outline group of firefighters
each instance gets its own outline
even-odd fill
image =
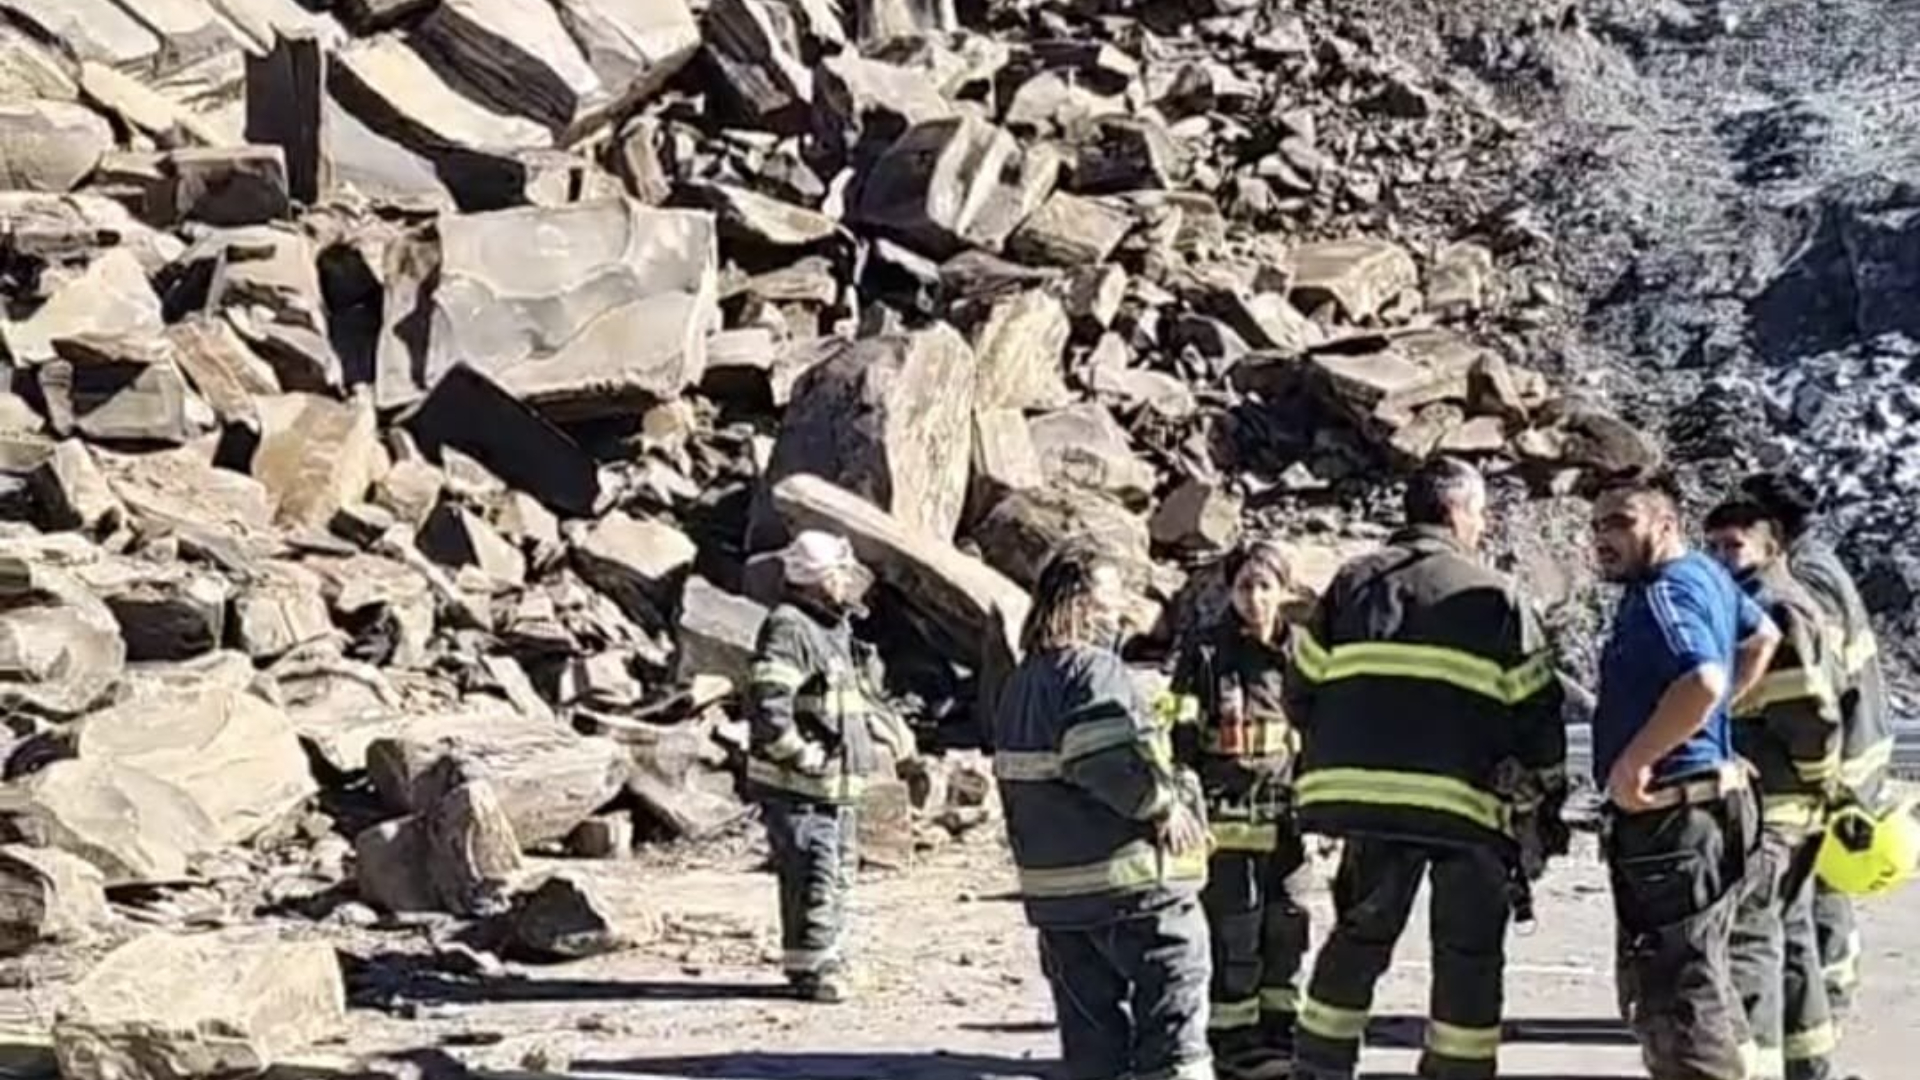
[[[1403,528],[1381,548],[1346,564],[1316,603],[1307,606],[1285,548],[1265,539],[1244,543],[1226,558],[1227,612],[1179,648],[1169,693],[1149,699],[1120,656],[1127,593],[1123,565],[1097,547],[1066,546],[1044,568],[988,735],[1022,900],[1055,1002],[1065,1073],[1072,1080],[1354,1077],[1373,999],[1423,882],[1430,884],[1433,987],[1419,1074],[1439,1080],[1494,1078],[1501,1037],[1505,932],[1530,917],[1530,885],[1569,845],[1563,679],[1522,589],[1479,557],[1488,516],[1485,480],[1467,463],[1440,458],[1409,480]],[[1600,836],[1616,909],[1619,1005],[1654,1080],[1826,1080],[1861,953],[1849,896],[1882,891],[1916,872],[1920,825],[1887,791],[1892,742],[1873,635],[1852,578],[1808,529],[1813,500],[1803,484],[1760,474],[1705,519],[1708,554],[1689,549],[1676,498],[1653,482],[1622,483],[1599,496],[1591,523],[1599,572],[1624,588],[1602,654],[1592,724],[1595,777],[1606,796]],[[751,780],[763,805],[779,882],[785,972],[802,998],[838,1002],[847,992],[841,928],[855,860],[853,811],[881,743],[896,761],[914,757],[912,733],[883,704],[872,654],[850,630],[869,578],[843,537],[807,531],[784,551],[788,597],[766,620],[751,678]],[[1332,893],[1336,915],[1303,989],[1299,980],[1309,947],[1307,834],[1343,841]]]

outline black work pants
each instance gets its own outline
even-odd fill
[[[1732,975],[1751,1029],[1751,1076],[1776,1080],[1825,1080],[1833,1074],[1830,1059],[1837,1040],[1828,1008],[1813,917],[1813,866],[1822,834],[1764,826],[1760,846],[1737,913],[1731,940]]]
[[[1488,1080],[1496,1075],[1503,996],[1504,943],[1509,919],[1506,866],[1494,850],[1441,847],[1383,839],[1348,839],[1334,886],[1337,921],[1317,959],[1296,1032],[1296,1076],[1349,1077],[1354,1073],[1377,982],[1389,965],[1392,951],[1410,916],[1422,880],[1431,875],[1432,982],[1426,1046],[1419,1063],[1420,1075],[1441,1080]]]
[[[1297,979],[1308,944],[1309,915],[1301,900],[1306,888],[1307,867],[1304,843],[1291,816],[1262,824],[1213,817],[1216,848],[1210,862],[1208,883],[1202,897],[1212,944],[1212,965],[1210,1034],[1216,1058],[1223,1061],[1272,1055],[1291,1057],[1297,999]]]
[[[831,973],[843,966],[842,941],[845,928],[847,899],[857,866],[856,810],[852,807],[781,796],[766,796],[762,806],[778,881],[784,970],[790,979],[801,980]]]
[[[1843,1018],[1849,1009],[1855,989],[1859,983],[1862,945],[1852,900],[1816,881],[1813,910],[1821,960],[1830,1009],[1836,1021]]]
[[[1054,996],[1066,1080],[1214,1080],[1207,1038],[1208,943],[1206,922],[1198,904],[1190,898],[1162,911],[1084,929],[1042,928],[1039,932],[1040,956]]]
[[[1758,836],[1757,804],[1751,792],[1738,790],[1720,801],[1633,814],[1613,814],[1604,841],[1619,932],[1617,978],[1623,1012],[1639,1043],[1652,1080],[1742,1080],[1746,1071],[1742,1051],[1748,1028],[1731,975],[1730,940],[1735,913]]]

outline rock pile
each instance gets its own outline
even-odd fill
[[[0,0],[0,499],[0,695],[16,741],[6,761],[7,938],[18,947],[98,921],[101,890],[182,883],[206,860],[314,830],[308,810],[366,776],[385,816],[351,837],[357,894],[379,910],[501,917],[524,951],[571,957],[625,940],[580,880],[525,881],[528,850],[617,857],[640,837],[706,837],[738,821],[743,728],[730,706],[776,580],[767,552],[798,527],[841,531],[880,579],[871,616],[898,694],[930,745],[959,743],[1003,670],[1040,561],[1062,538],[1091,533],[1135,560],[1147,641],[1165,645],[1189,596],[1187,574],[1275,504],[1352,501],[1436,452],[1472,456],[1543,488],[1655,464],[1659,453],[1633,428],[1557,392],[1487,331],[1489,318],[1543,301],[1505,287],[1497,265],[1521,225],[1505,220],[1468,239],[1442,229],[1440,207],[1507,122],[1460,87],[1427,81],[1338,19],[1224,2],[1132,16],[1067,2],[969,9],[903,0],[712,0],[346,0],[312,12],[289,0]],[[993,812],[986,769],[959,757],[879,786],[867,849],[883,865],[976,828]],[[119,1016],[76,1012],[62,1059],[108,1069]],[[210,1064],[240,1063],[295,1034],[241,1020]],[[1301,554],[1327,571],[1348,542],[1336,519]],[[181,1001],[182,1030],[211,1022]]]

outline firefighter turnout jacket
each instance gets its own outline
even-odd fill
[[[1295,798],[1303,830],[1337,836],[1372,835],[1416,841],[1515,847],[1515,820],[1539,798],[1565,791],[1565,734],[1561,714],[1562,692],[1537,620],[1510,580],[1470,557],[1445,530],[1417,526],[1395,535],[1384,548],[1344,565],[1307,622],[1294,628],[1294,674],[1288,681],[1288,713],[1301,728],[1305,746]],[[1532,795],[1509,791],[1499,778],[1517,763]]]
[[[1788,556],[1792,574],[1817,603],[1827,625],[1827,638],[1837,656],[1839,705],[1843,730],[1839,784],[1844,795],[1873,812],[1887,808],[1886,778],[1891,765],[1894,746],[1883,675],[1875,637],[1867,610],[1854,582],[1830,546],[1805,537],[1796,543]]]
[[[847,618],[801,602],[785,602],[772,610],[762,625],[750,676],[752,702],[747,778],[760,788],[792,797],[835,804],[854,803],[863,795],[865,777],[878,765],[872,726],[884,721],[870,664],[862,661]]]
[[[1285,810],[1301,740],[1286,712],[1285,685],[1289,664],[1289,646],[1284,636],[1271,646],[1254,638],[1230,618],[1183,649],[1174,669],[1171,688],[1177,704],[1176,725],[1172,734],[1175,761],[1196,769],[1208,802],[1215,839],[1222,850],[1272,851],[1275,845],[1274,819]]]
[[[1107,649],[1071,647],[1036,651],[1023,658],[1002,689],[992,733],[995,772],[1004,807],[1009,839],[1029,922],[1042,928],[1085,928],[1155,911],[1197,895],[1205,880],[1206,852],[1201,849],[1176,858],[1158,842],[1158,824],[1185,795],[1171,765],[1167,736],[1117,654]]]
[[[1740,584],[1781,630],[1782,640],[1767,671],[1749,692],[1731,704],[1735,748],[1758,772],[1764,824],[1797,839],[1818,831],[1824,824],[1826,810],[1839,784],[1842,732],[1837,686],[1839,663],[1817,601],[1780,563],[1741,576]]]

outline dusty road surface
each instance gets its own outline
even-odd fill
[[[702,867],[666,868],[638,863],[585,865],[614,893],[657,904],[667,915],[663,939],[639,951],[559,967],[513,968],[501,977],[457,976],[384,959],[355,977],[358,997],[374,1007],[359,1011],[355,1050],[440,1047],[480,1070],[541,1070],[584,1076],[748,1080],[961,1080],[1049,1076],[1055,1057],[1050,1008],[1019,908],[1006,897],[1012,880],[997,835],[932,855],[910,872],[862,875],[857,904],[863,994],[852,1004],[813,1006],[782,1000],[773,960],[773,882],[745,852]],[[1608,899],[1590,839],[1551,874],[1540,896],[1538,932],[1511,940],[1509,1031],[1502,1075],[1576,1080],[1642,1076],[1634,1049],[1610,1012]],[[1868,911],[1868,981],[1861,1009],[1845,1032],[1843,1066],[1866,1077],[1906,1078],[1920,1049],[1920,889]],[[1410,1077],[1429,971],[1423,924],[1402,946],[1377,1006],[1365,1076]],[[406,951],[404,932],[394,937],[395,953]],[[1322,921],[1326,897],[1315,895]]]

